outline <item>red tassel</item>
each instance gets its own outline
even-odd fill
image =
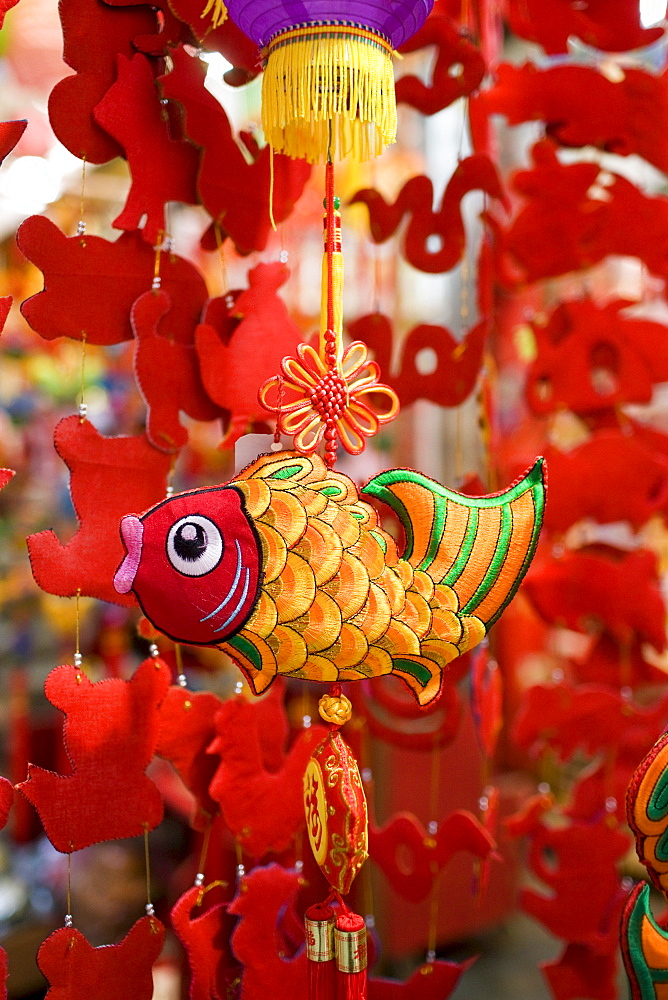
[[[335,991],[336,987],[334,958],[335,956],[333,935],[335,914],[333,909],[326,903],[317,903],[308,908],[305,914],[306,947],[308,974],[308,1000],[335,1000]]]
[[[340,914],[336,921],[334,934],[335,942],[337,973],[337,1000],[366,1000],[367,992],[367,943],[365,922],[362,917],[354,913],[348,911]]]

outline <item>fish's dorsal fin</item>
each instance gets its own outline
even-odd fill
[[[545,502],[544,460],[540,457],[524,476],[506,490],[490,496],[470,497],[448,489],[430,478],[412,470],[396,469],[385,471],[373,478],[360,492],[386,502],[399,517],[406,535],[406,546],[403,556],[414,568],[427,572],[435,582],[449,585],[457,594],[460,612],[476,616],[487,626],[493,624],[514,595],[529,566],[537,544]]]

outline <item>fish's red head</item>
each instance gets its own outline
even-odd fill
[[[141,516],[127,515],[121,521],[121,534],[127,553],[114,578],[115,589],[121,593],[134,592],[145,615],[158,629],[176,641],[190,644],[217,645],[241,629],[251,614],[258,598],[261,570],[261,547],[251,520],[245,511],[241,494],[232,487],[214,487],[177,495],[160,503]]]

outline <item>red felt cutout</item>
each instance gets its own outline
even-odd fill
[[[569,944],[557,960],[539,964],[549,984],[554,1000],[581,1000],[584,996],[590,1000],[609,1000],[617,995],[617,970],[618,964],[616,950],[611,950],[601,953],[597,949],[580,944]]]
[[[430,85],[425,85],[417,76],[405,75],[396,80],[396,103],[407,103],[425,115],[437,113],[447,107],[460,97],[471,94],[481,83],[485,73],[485,62],[481,52],[447,17],[432,14],[417,32],[410,37],[399,49],[403,54],[435,45],[437,52],[436,60],[433,67]]]
[[[469,959],[462,963],[439,961],[418,967],[404,983],[384,978],[369,978],[367,984],[367,1000],[447,1000],[455,989],[462,975],[471,965],[475,959]]]
[[[647,650],[641,637],[634,637],[630,643],[624,641],[620,642],[610,635],[605,633],[599,635],[583,657],[568,662],[572,676],[581,683],[598,683],[634,687],[643,683],[665,684],[665,672],[657,664],[646,658]]]
[[[613,952],[618,946],[619,920],[626,893],[621,887],[616,865],[629,851],[629,836],[621,829],[610,827],[605,821],[597,824],[578,824],[557,828],[541,825],[531,840],[528,860],[531,871],[547,887],[548,893],[527,888],[521,890],[519,900],[521,908],[540,922],[554,935],[566,941],[590,946],[600,952]]]
[[[449,815],[439,826],[437,834],[429,838],[418,818],[409,813],[397,813],[381,829],[369,824],[369,856],[381,869],[395,891],[404,899],[417,903],[427,898],[432,890],[434,879],[457,852],[467,851],[484,860],[495,852],[495,841],[472,814],[464,810],[457,810]]]
[[[60,0],[59,11],[64,38],[63,59],[76,73],[66,77],[55,86],[49,97],[49,119],[57,138],[76,156],[97,164],[104,163],[123,153],[121,147],[94,119],[93,110],[113,84],[116,76],[116,57],[120,52],[129,58],[135,52],[131,40],[138,34],[155,31],[156,17],[149,4],[116,10],[99,0]]]
[[[64,335],[80,341],[85,330],[87,343],[102,345],[116,344],[133,337],[130,319],[132,305],[141,294],[151,288],[155,265],[155,253],[138,232],[124,233],[114,243],[97,236],[67,237],[49,220],[42,216],[31,216],[21,226],[16,237],[24,255],[44,273],[45,288],[22,303],[21,312],[32,329],[48,340]],[[160,253],[160,272],[162,288],[169,296],[173,306],[160,325],[158,333],[179,343],[192,343],[196,325],[207,297],[206,285],[199,271],[188,261],[171,253]]]
[[[653,384],[668,380],[668,348],[664,325],[644,319],[624,317],[622,310],[631,304],[626,301],[614,300],[601,308],[588,298],[561,303],[552,313],[544,327],[534,327],[537,355],[527,371],[526,389],[527,399],[534,413],[550,413],[566,407],[577,413],[591,413],[628,402],[643,403],[651,399]]]
[[[369,213],[370,234],[375,243],[382,243],[394,234],[407,214],[409,218],[403,243],[403,256],[413,267],[428,273],[439,273],[450,270],[461,259],[465,246],[465,233],[461,210],[461,200],[469,191],[482,190],[495,199],[505,199],[496,168],[486,155],[474,154],[461,161],[448,182],[439,207],[435,211],[432,207],[434,195],[432,181],[424,175],[412,178],[404,184],[394,203],[388,203],[376,189],[359,190],[351,200],[351,204],[360,203],[367,205]],[[431,250],[431,242],[436,242],[438,247]]]
[[[217,803],[209,795],[209,787],[219,762],[206,751],[216,734],[214,718],[222,703],[216,695],[208,691],[192,692],[178,686],[171,686],[159,708],[159,731],[155,753],[170,761],[196,800],[196,809],[190,823],[196,830],[203,830],[218,811]]]
[[[155,31],[149,34],[140,34],[133,37],[132,42],[135,49],[147,55],[167,55],[169,48],[182,42],[194,44],[195,40],[188,26],[173,13],[170,5],[169,0],[159,0],[151,5],[160,12]],[[143,0],[103,0],[111,7],[122,7],[141,6]]]
[[[299,733],[288,752],[283,754],[278,770],[270,771],[263,760],[263,742],[272,738],[265,725],[261,738],[261,720],[254,704],[242,698],[234,698],[222,705],[215,717],[217,735],[209,750],[222,758],[209,788],[210,795],[218,803],[225,822],[239,843],[250,856],[259,858],[271,851],[280,852],[288,847],[305,822],[303,798],[303,776],[311,753],[324,738],[327,731],[321,726],[314,726]],[[278,732],[277,750],[281,749],[283,733]]]
[[[668,141],[662,133],[657,134],[656,119],[668,114],[668,73],[659,76],[626,66],[620,80],[612,80],[592,67],[572,65],[540,69],[531,62],[518,67],[504,62],[497,67],[497,83],[477,97],[486,114],[503,114],[511,125],[533,120],[544,122],[546,134],[563,146],[576,147],[593,145],[605,151],[625,156],[637,154],[664,172],[668,171]]]
[[[400,357],[396,374],[392,373],[392,358],[396,357],[395,332],[390,319],[379,313],[372,313],[361,317],[348,325],[349,336],[354,340],[362,340],[373,352],[373,358],[381,368],[384,382],[397,393],[403,407],[423,397],[440,406],[457,406],[467,398],[474,389],[482,363],[483,352],[490,324],[486,319],[476,324],[458,342],[446,327],[424,324],[415,327],[401,340]],[[428,349],[436,354],[436,362],[429,374],[420,372],[418,366],[421,353]]]
[[[3,829],[7,822],[14,799],[14,787],[11,781],[0,775],[0,829]],[[0,973],[0,982],[2,982],[2,977]]]
[[[23,134],[28,124],[27,120],[10,121],[0,122],[0,164],[16,145]]]
[[[210,399],[219,406],[231,411],[231,418],[222,446],[229,447],[256,422],[274,420],[258,403],[258,387],[278,372],[283,357],[294,355],[304,335],[291,319],[278,290],[287,280],[290,272],[282,263],[259,263],[248,272],[249,287],[237,296],[233,308],[234,314],[240,321],[227,342],[223,342],[214,326],[205,323],[197,327],[195,345],[200,364],[202,381]]]
[[[665,647],[665,607],[658,580],[656,556],[652,552],[639,550],[628,553],[593,554],[586,550],[568,551],[560,558],[544,562],[526,576],[522,590],[543,619],[551,624],[557,623],[579,632],[607,631],[619,641],[630,643],[634,636],[648,642],[658,651]]]
[[[607,0],[588,0],[586,6],[561,0],[509,0],[509,20],[512,31],[521,37],[539,43],[549,54],[567,52],[569,36],[574,35],[592,47],[612,52],[625,51],[647,45],[661,37],[664,29],[660,26],[645,28],[641,25],[639,4],[633,0],[618,0],[613,5]]]
[[[154,754],[158,735],[158,708],[169,686],[169,668],[158,658],[150,658],[143,661],[128,682],[115,677],[92,684],[80,667],[65,665],[52,669],[45,682],[45,693],[48,700],[65,714],[63,736],[66,752],[73,769],[71,774],[63,775],[29,764],[28,779],[17,786],[38,811],[46,834],[56,850],[66,853],[103,841],[136,836],[154,828],[162,820],[163,804],[156,786],[144,773]]]
[[[599,523],[628,521],[636,531],[657,512],[668,510],[668,461],[635,437],[618,430],[604,430],[595,434],[583,444],[567,453],[550,446],[544,451],[550,478],[550,502],[546,506],[544,529],[551,532],[562,533],[577,521],[587,517]]]
[[[596,684],[573,685],[564,681],[553,685],[536,685],[527,689],[513,724],[513,744],[536,755],[548,746],[564,761],[571,759],[579,748],[592,757],[605,748],[614,751],[618,747],[621,730],[629,740],[631,729],[636,731],[636,738],[641,746],[649,745],[668,712],[668,694],[650,708],[643,707],[622,696],[618,689]]]
[[[355,709],[363,714],[370,732],[375,738],[392,745],[415,751],[432,751],[436,748],[449,745],[458,733],[461,720],[462,708],[461,700],[454,677],[444,678],[439,698],[432,704],[424,707],[417,705],[414,697],[398,679],[386,675],[375,678],[371,685],[366,679],[355,687]],[[462,660],[468,665],[471,659],[465,654],[452,663],[453,667]],[[415,726],[416,719],[420,719],[420,727]]]
[[[205,64],[179,47],[171,53],[173,71],[159,78],[164,97],[179,103],[183,110],[183,125],[186,136],[202,150],[197,185],[200,200],[219,228],[221,239],[230,237],[240,253],[245,254],[265,248],[271,228],[269,205],[270,181],[270,148],[266,147],[260,151],[251,135],[243,132],[240,137],[248,155],[244,155],[235,138],[225,111],[204,86]],[[277,224],[289,216],[310,175],[310,165],[280,154],[274,154],[274,173],[273,215]],[[212,228],[205,243],[207,249],[215,249],[218,237]]]
[[[551,793],[542,793],[530,796],[516,813],[506,817],[503,821],[503,827],[509,837],[515,838],[532,834],[540,827],[542,815],[554,806],[554,798]]]
[[[198,43],[207,51],[219,51],[233,67],[222,75],[225,82],[232,86],[240,86],[248,82],[261,72],[261,55],[256,45],[229,17],[216,28],[212,29],[211,18],[202,18],[202,0],[169,0],[170,9],[189,26]]]
[[[40,946],[37,956],[37,965],[50,984],[44,1000],[118,1000],[120,996],[130,997],[134,1000],[151,1000],[153,993],[152,967],[159,956],[165,939],[165,928],[156,918],[146,916],[137,921],[118,944],[93,947],[77,929],[63,927],[53,932]]]
[[[123,210],[113,221],[114,228],[126,230],[139,229],[146,216],[141,235],[152,245],[159,243],[165,231],[165,204],[172,201],[194,204],[198,201],[195,185],[200,155],[191,144],[184,140],[176,141],[170,135],[168,123],[164,116],[149,59],[138,52],[131,59],[119,54],[117,61],[117,79],[94,110],[95,119],[122,147],[133,179]],[[132,115],[128,114],[128,107],[132,107]]]
[[[668,253],[666,249],[666,233],[668,229],[668,198],[647,196],[625,178],[601,169],[597,163],[582,161],[561,165],[551,141],[543,140],[533,147],[534,168],[514,174],[513,188],[527,200],[513,221],[505,230],[488,212],[486,219],[496,233],[498,258],[497,264],[499,280],[508,287],[536,281],[591,266],[611,254],[637,257],[645,262],[651,272],[668,279]]]
[[[280,925],[279,918],[283,913],[283,921],[291,917],[294,924],[294,906],[301,882],[300,872],[285,869],[274,863],[264,867],[255,868],[241,880],[240,891],[228,907],[228,912],[241,918],[231,937],[232,952],[243,967],[241,1000],[291,1000],[306,996],[307,982],[307,963],[305,951],[300,951],[295,957],[288,957],[291,951]]]
[[[2,29],[4,22],[4,18],[8,11],[12,9],[18,2],[18,0],[0,0],[0,29]]]
[[[10,311],[13,300],[13,296],[9,295],[0,297],[0,332],[3,330]]]
[[[211,891],[220,896],[221,892],[228,896],[229,890],[225,887],[215,883],[207,887],[193,887],[184,893],[171,910],[171,926],[186,951],[190,977],[189,1000],[226,1000],[232,994],[234,981],[238,979],[241,970],[234,958],[229,943],[236,921],[227,911],[227,901],[211,903],[207,894]]]
[[[71,597],[78,593],[127,606],[135,606],[133,594],[121,595],[113,587],[113,576],[125,553],[118,529],[119,521],[131,506],[143,510],[164,496],[171,457],[152,448],[145,436],[104,438],[90,422],[73,415],[61,420],[54,430],[54,447],[71,472],[70,491],[79,526],[68,542],[63,545],[51,529],[29,536],[27,541],[33,575],[39,587],[48,593]]]
[[[9,482],[15,474],[14,470],[0,468],[0,490],[4,488]]]
[[[221,410],[207,395],[203,386],[195,346],[173,342],[158,334],[160,320],[170,312],[171,302],[166,293],[147,291],[132,306],[131,319],[137,343],[134,364],[137,382],[147,407],[146,436],[154,448],[170,453],[177,451],[187,443],[188,431],[179,421],[179,411],[198,421],[209,421],[221,417]]]

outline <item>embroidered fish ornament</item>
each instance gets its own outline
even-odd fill
[[[439,695],[443,671],[449,662],[481,641],[515,593],[531,561],[542,521],[545,491],[542,458],[507,491],[488,497],[473,498],[453,492],[414,470],[394,469],[377,474],[360,492],[388,504],[399,517],[406,537],[403,553],[348,476],[328,469],[320,457],[287,451],[261,456],[226,485],[193,490],[165,499],[139,516],[128,514],[121,520],[121,537],[128,552],[113,580],[118,593],[134,592],[143,611],[154,626],[177,642],[218,646],[237,662],[257,695],[279,674],[321,682],[348,681],[394,673],[412,689],[420,704],[427,704]]]

